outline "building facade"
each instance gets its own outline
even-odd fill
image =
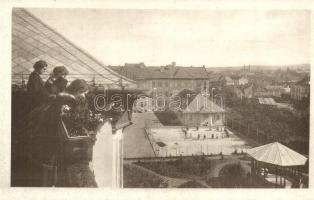
[[[201,94],[198,94],[183,110],[179,115],[179,118],[184,125],[190,127],[208,127],[209,129],[213,129],[219,131],[223,131],[224,129],[225,114],[225,110],[212,101],[209,97]]]
[[[174,62],[170,65],[163,66],[157,67],[150,67],[146,66],[142,63],[134,64],[125,64],[124,66],[116,67],[111,68],[116,71],[122,75],[137,81],[137,85],[140,90],[144,91],[148,94],[153,95],[158,95],[162,94],[166,96],[171,96],[176,93],[183,89],[187,89],[192,90],[198,92],[202,92],[209,91],[209,79],[205,67],[178,67]]]
[[[309,77],[307,77],[302,80],[296,83],[291,85],[291,89],[290,91],[291,95],[291,99],[298,101],[304,100],[305,99],[309,99],[310,97],[310,90]]]

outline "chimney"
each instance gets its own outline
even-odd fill
[[[164,72],[165,71],[165,67],[163,66],[160,67],[160,72]]]
[[[175,72],[176,64],[176,62],[172,62],[170,66],[169,64],[169,72],[171,76],[173,76]]]
[[[140,62],[139,64],[140,68],[145,68],[146,67],[144,63],[145,62]]]

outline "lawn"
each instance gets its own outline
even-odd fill
[[[163,181],[162,178],[155,174],[146,170],[142,170],[142,169],[130,164],[124,164],[123,179],[123,187],[128,188],[154,188],[167,187]]]
[[[143,161],[132,163],[145,168],[166,177],[186,179],[190,180],[178,187],[187,188],[214,187],[220,187],[225,188],[232,187],[251,187],[250,184],[252,184],[252,187],[262,187],[262,186],[252,182],[250,178],[250,169],[249,162],[237,159],[238,156],[219,157],[206,158],[203,156],[196,156],[187,158],[185,157],[177,159],[171,160],[149,161]]]
[[[201,177],[206,175],[207,174],[207,170],[210,168],[211,164],[211,160],[207,159],[206,160],[204,156],[196,156],[192,158],[182,158],[174,160],[166,161],[143,162],[137,162],[134,164],[144,167],[162,175],[174,178],[187,178],[191,176],[196,176]]]

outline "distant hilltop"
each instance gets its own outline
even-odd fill
[[[288,70],[306,71],[310,72],[310,64],[295,64],[293,65],[252,65],[236,66],[218,67],[206,67],[206,70],[209,71],[231,71],[245,69],[253,71],[268,70],[279,70],[277,69],[285,70],[290,69]]]
[[[181,65],[181,66],[176,65],[176,61],[169,64],[163,65],[158,65],[160,66],[154,65],[155,66],[147,65],[142,62],[138,62],[140,63],[126,63],[123,65],[114,66],[108,65],[108,67],[115,68],[113,69],[124,67],[132,67],[145,68],[149,68],[156,67],[154,68],[165,67],[202,67],[209,71],[219,71],[238,70],[249,69],[253,71],[266,70],[275,70],[279,69],[284,70],[290,69],[291,70],[295,70],[310,71],[310,64],[303,64],[283,65],[252,65],[232,66],[208,66],[204,65],[200,66],[185,66]]]

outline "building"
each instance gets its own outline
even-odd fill
[[[241,99],[245,98],[248,99],[253,97],[253,84],[245,84],[247,85],[242,85],[234,86],[234,92],[237,97],[237,98]]]
[[[291,95],[291,99],[298,101],[307,100],[310,98],[310,80],[309,76],[308,76],[303,79],[297,82],[296,83],[291,85],[291,89],[290,91]]]
[[[33,69],[33,64],[39,60],[45,60],[48,64],[48,73],[50,73],[55,66],[65,66],[69,72],[67,78],[69,82],[79,78],[86,80],[92,86],[99,86],[101,93],[106,93],[109,98],[111,94],[118,94],[126,96],[126,93],[134,93],[132,89],[137,87],[135,81],[121,75],[100,63],[100,62],[55,31],[25,9],[13,9],[12,16],[12,87],[16,89],[12,91],[12,143],[14,143],[18,132],[16,130],[18,126],[17,121],[21,121],[20,115],[16,115],[24,104],[25,98],[23,87],[25,87],[29,75]],[[123,157],[122,152],[123,128],[127,126],[131,123],[131,111],[124,111],[107,114],[111,119],[100,129],[100,133],[97,141],[94,146],[93,163],[96,182],[99,187],[122,187],[122,175],[123,171],[122,162]],[[19,172],[12,170],[10,176],[19,178]],[[12,177],[11,182],[19,182]],[[50,74],[45,74],[43,78],[47,78]],[[124,108],[128,105],[124,103]],[[12,165],[12,169],[17,166]]]
[[[220,75],[219,80],[220,83],[218,84],[222,87],[227,86],[241,85],[245,85],[249,83],[249,81],[246,77],[237,75],[233,74],[235,75]]]
[[[259,104],[267,105],[276,106],[277,106],[277,105],[276,101],[272,98],[267,98],[269,97],[263,98],[265,97],[259,97],[258,100]]]
[[[254,90],[254,96],[257,97],[281,97],[286,91],[285,87],[280,85],[267,85],[263,87],[255,87]]]
[[[221,86],[231,86],[235,85],[235,83],[234,79],[229,76],[226,76],[222,75],[221,77],[220,75],[219,81]]]
[[[237,79],[237,84],[235,85],[245,85],[249,83],[249,80],[248,79],[244,77],[239,77],[241,78]]]
[[[221,106],[219,106],[211,100],[210,100],[208,96],[201,94],[197,94],[196,96],[192,97],[189,99],[187,99],[188,103],[186,105],[182,110],[182,111],[179,115],[179,117],[182,123],[183,124],[189,127],[208,127],[211,129],[219,130],[220,131],[224,130],[224,128],[225,110],[222,108],[223,102],[221,102]]]
[[[207,72],[205,67],[183,67],[177,66],[174,62],[170,65],[163,66],[157,67],[149,67],[144,65],[144,63],[132,64],[127,64],[127,63],[123,66],[111,66],[112,69],[116,71],[120,74],[129,78],[133,79],[137,81],[138,89],[145,91],[148,94],[154,95],[159,94],[163,94],[167,96],[170,96],[176,93],[182,89],[187,89],[199,92],[203,92],[209,89],[209,82]]]

